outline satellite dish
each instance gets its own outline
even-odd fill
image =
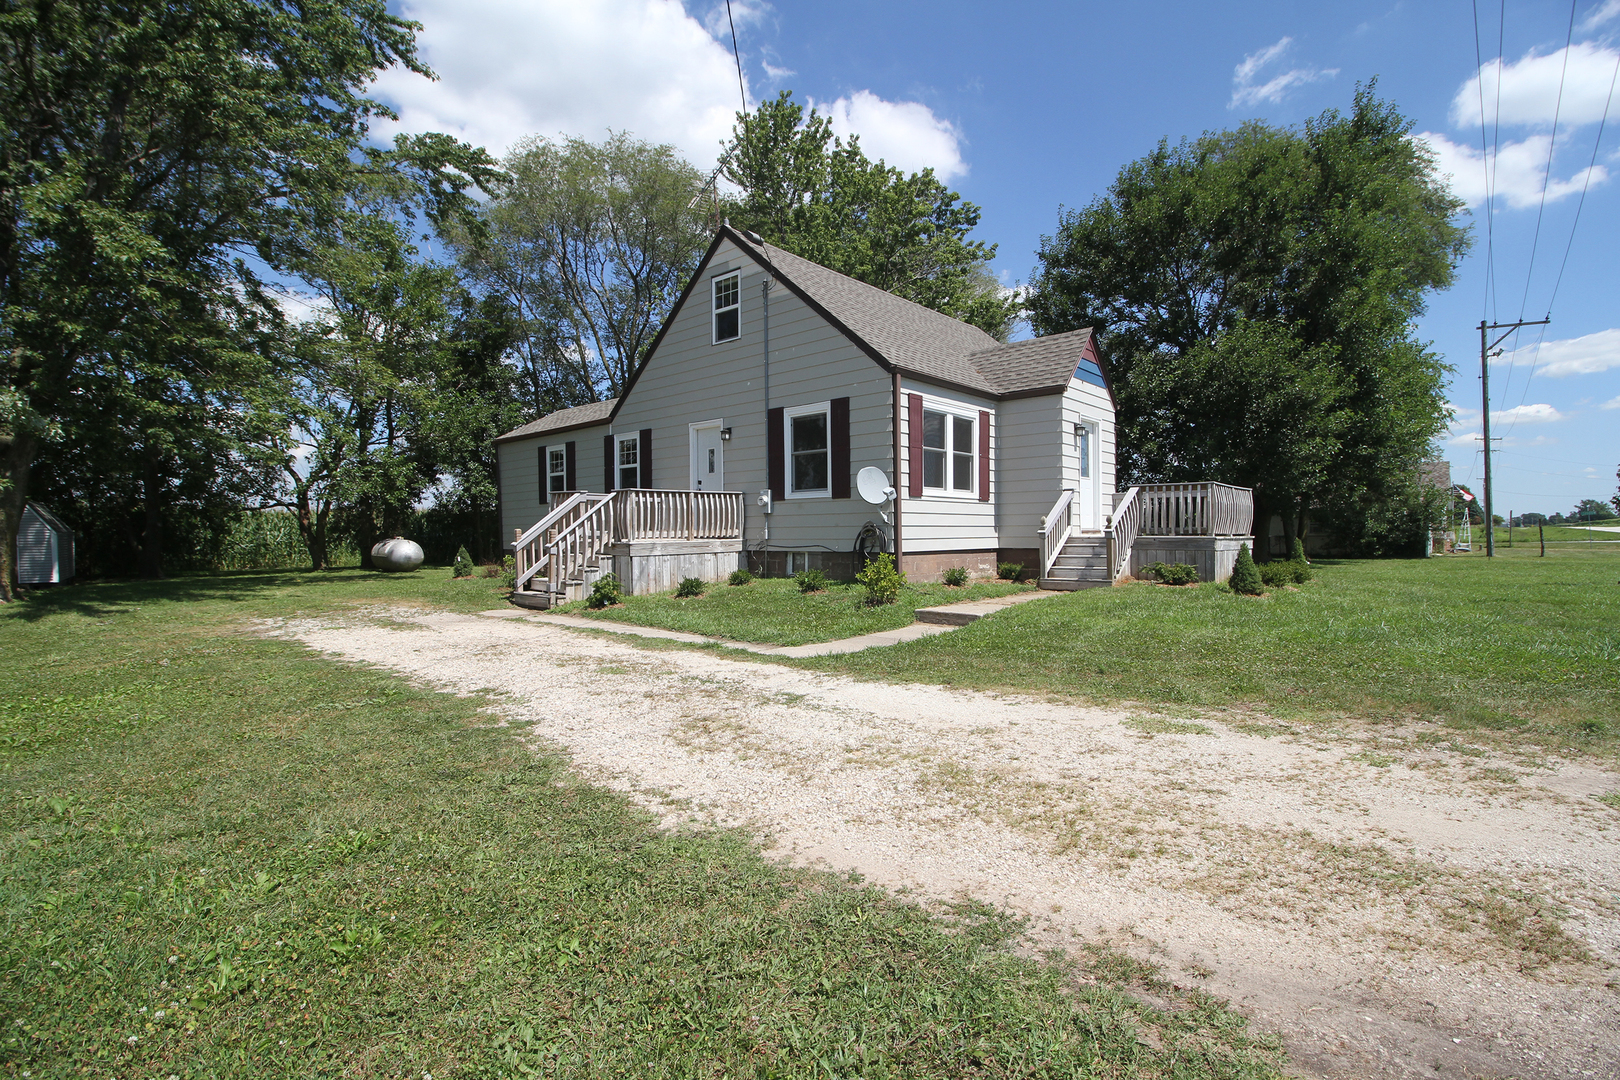
[[[878,467],[865,467],[857,473],[856,484],[858,492],[863,500],[875,505],[879,505],[893,498],[895,494],[894,489],[889,486],[886,474]]]

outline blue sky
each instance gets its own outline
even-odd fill
[[[1620,102],[1613,108],[1594,164],[1594,143],[1620,53],[1620,0],[1578,0],[1552,3],[1484,4],[1477,17],[1471,4],[921,4],[732,0],[749,104],[784,88],[830,112],[840,130],[859,132],[867,152],[906,168],[932,166],[984,212],[977,236],[998,245],[996,269],[1008,284],[1030,279],[1041,235],[1052,232],[1060,206],[1082,207],[1105,190],[1121,166],[1157,144],[1255,119],[1291,126],[1330,107],[1348,109],[1356,83],[1377,77],[1380,94],[1396,102],[1434,146],[1459,195],[1470,201],[1476,245],[1452,290],[1435,298],[1419,329],[1456,369],[1449,393],[1459,415],[1444,447],[1458,481],[1479,480],[1478,322],[1553,317],[1551,326],[1521,332],[1492,367],[1493,434],[1502,437],[1495,465],[1497,511],[1568,511],[1579,498],[1614,495],[1620,438]],[[707,168],[741,101],[724,4],[667,0],[412,0],[397,7],[424,24],[422,48],[439,82],[390,72],[378,86],[410,130],[446,130],[500,153],[524,134],[604,136],[609,128],[672,144]],[[1484,97],[1490,154],[1482,150],[1480,100]]]

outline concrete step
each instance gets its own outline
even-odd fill
[[[1046,575],[1053,579],[1094,580],[1106,583],[1110,579],[1106,569],[1101,567],[1091,568],[1053,567]]]
[[[1044,590],[1061,591],[1075,591],[1086,589],[1109,587],[1111,583],[1104,579],[1050,578],[1040,578],[1038,583],[1040,588]]]

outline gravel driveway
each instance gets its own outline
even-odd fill
[[[1105,941],[1160,965],[1168,977],[1230,998],[1261,1027],[1281,1033],[1300,1069],[1314,1076],[1620,1076],[1620,813],[1592,797],[1620,789],[1620,776],[1577,763],[1502,757],[1439,733],[1421,740],[1389,727],[1355,731],[1297,730],[1248,714],[1186,723],[1162,711],[1091,708],[1018,696],[863,682],[705,651],[662,649],[517,619],[394,611],[267,625],[265,632],[448,691],[491,693],[500,716],[539,743],[566,749],[582,774],[631,793],[671,826],[696,821],[749,826],[781,857],[859,873],[930,899],[970,895],[1029,915],[1034,945]]]

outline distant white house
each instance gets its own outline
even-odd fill
[[[1115,403],[1094,335],[1087,330],[1004,344],[982,330],[806,260],[723,226],[621,398],[556,412],[497,438],[502,522],[517,542],[520,570],[558,593],[591,577],[600,559],[631,557],[627,544],[642,543],[644,555],[678,559],[668,572],[645,575],[626,562],[614,567],[649,588],[668,587],[673,572],[713,576],[742,564],[773,576],[814,566],[847,578],[876,538],[913,580],[936,580],[952,566],[989,576],[1000,562],[1018,562],[1056,588],[1110,583],[1130,549],[1109,555],[1110,531],[1123,499],[1115,490]],[[898,497],[886,508],[861,500],[853,480],[866,468],[879,469]]]
[[[65,583],[75,577],[75,547],[73,531],[42,505],[30,502],[25,504],[19,527],[16,549],[16,565],[18,581],[24,586]]]

